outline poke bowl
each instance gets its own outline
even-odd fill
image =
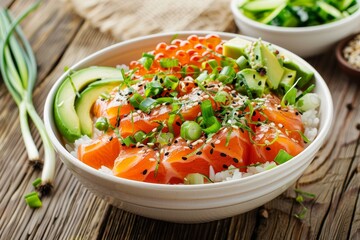
[[[61,160],[75,177],[89,190],[109,203],[127,211],[150,218],[174,222],[195,223],[216,220],[240,214],[260,206],[278,196],[295,183],[309,165],[325,141],[330,129],[333,116],[333,106],[330,92],[325,82],[317,71],[305,61],[296,55],[280,47],[249,37],[229,33],[197,31],[186,31],[152,35],[118,43],[101,50],[85,58],[73,66],[57,80],[47,97],[44,110],[44,119],[47,132]],[[241,125],[233,127],[226,134],[225,127],[218,123],[231,124],[234,119],[224,121],[216,120],[220,110],[206,97],[199,99],[191,106],[200,109],[192,122],[182,118],[180,124],[172,122],[174,129],[172,135],[169,122],[174,115],[168,114],[161,120],[169,125],[160,129],[161,140],[166,142],[162,147],[166,151],[161,151],[153,145],[161,144],[159,136],[154,143],[148,134],[155,134],[157,128],[152,125],[149,132],[142,128],[145,133],[146,142],[138,141],[135,135],[122,136],[125,126],[122,121],[128,120],[131,129],[144,126],[137,121],[145,121],[148,113],[156,111],[155,117],[160,115],[161,109],[140,107],[149,100],[133,101],[134,111],[114,118],[115,127],[103,127],[108,124],[97,120],[87,112],[84,118],[89,119],[91,128],[87,131],[98,132],[100,137],[107,131],[111,132],[105,143],[118,141],[115,147],[117,156],[110,164],[113,168],[101,161],[86,160],[82,151],[87,151],[81,144],[85,141],[96,141],[90,138],[72,134],[76,130],[74,118],[67,122],[62,117],[69,118],[72,112],[61,113],[63,107],[69,105],[75,111],[74,101],[79,102],[86,89],[80,92],[76,90],[76,81],[81,78],[99,79],[95,70],[102,66],[118,70],[121,74],[116,78],[112,77],[106,80],[120,80],[128,83],[133,80],[125,74],[126,65],[136,69],[133,73],[140,73],[138,68],[150,70],[157,59],[152,51],[160,43],[168,43],[183,39],[196,38],[219,38],[224,49],[212,50],[213,55],[220,56],[214,52],[229,51],[225,54],[233,57],[217,58],[219,66],[214,62],[205,64],[201,63],[196,77],[186,76],[187,80],[194,82],[193,89],[211,93],[224,92],[226,83],[218,84],[224,86],[211,91],[208,88],[211,84],[201,85],[200,78],[205,75],[203,69],[212,69],[215,78],[222,76],[222,81],[228,81],[232,75],[216,69],[223,69],[226,63],[221,61],[228,59],[238,71],[238,67],[231,58],[242,54],[238,44],[259,47],[266,54],[270,53],[269,49],[287,58],[270,63],[275,64],[258,71],[252,70],[250,65],[241,65],[244,71],[250,71],[252,78],[259,78],[255,85],[264,85],[262,91],[273,84],[262,78],[280,63],[286,64],[289,59],[294,65],[285,65],[298,70],[299,77],[286,91],[285,96],[302,80],[310,76],[307,89],[299,92],[297,96],[311,90],[316,97],[317,113],[315,134],[307,133],[312,142],[305,144],[292,139],[292,144],[296,142],[302,146],[301,151],[290,156],[285,152],[285,158],[276,163],[262,161],[264,165],[244,163],[242,156],[248,156],[252,150],[237,145],[229,152],[227,146],[233,146],[233,135],[251,136],[255,130],[244,127],[248,131],[243,131]],[[268,123],[268,118],[262,124],[253,110],[250,115],[248,109],[256,109],[256,105],[247,99],[257,99],[255,94],[264,95],[257,89],[248,88],[250,82],[243,82],[238,91],[254,96],[245,98],[246,106],[241,109],[245,112],[242,121],[254,123],[254,129]],[[174,99],[188,99],[192,96],[176,96],[168,103],[170,95],[158,97],[161,101],[158,108],[174,107]],[[264,149],[253,155],[259,156],[270,151],[271,143],[267,142],[253,145],[255,136],[245,144]],[[102,106],[109,98],[109,93],[105,94],[98,92],[96,97],[85,102],[89,109],[94,101]],[[187,169],[197,167],[192,165],[181,165],[194,158],[199,159],[198,165],[207,164],[202,170],[195,170],[183,173]],[[142,94],[155,98],[160,85],[147,85]],[[233,110],[241,100],[235,97],[239,92],[229,89],[229,94],[222,94],[228,97],[234,96],[228,109]],[[162,81],[161,84],[169,83],[168,90],[176,83],[186,89],[187,85],[179,75],[180,80]],[[139,158],[158,149],[160,154],[154,153],[154,159],[147,158],[146,162]],[[292,116],[302,115],[288,107],[280,105],[276,108],[292,112]],[[173,156],[171,167],[167,167],[170,160],[156,159],[166,155]],[[288,138],[279,130],[275,130],[276,139]],[[162,68],[170,68],[174,61],[162,61]],[[215,153],[217,157],[205,161],[203,155]],[[225,147],[216,150],[214,145],[223,143]],[[290,74],[295,74],[296,70],[281,70],[290,72],[286,77],[291,78]],[[80,145],[74,155],[74,141]],[[226,158],[229,154],[242,154],[236,157]],[[151,83],[158,80],[156,76],[151,76]],[[144,75],[135,82],[139,86]],[[134,96],[134,92],[126,92],[126,96]],[[276,123],[280,128],[288,123]],[[227,159],[233,163],[221,162],[221,159]],[[272,53],[265,59],[277,57]],[[63,91],[72,94],[62,97]],[[193,66],[190,75],[198,69]],[[301,141],[307,138],[300,133]],[[223,138],[219,140],[218,134],[223,134]],[[120,94],[120,89],[111,95]],[[225,101],[221,96],[216,101]],[[267,104],[269,100],[264,100],[261,104]],[[271,122],[271,129],[277,127]],[[119,107],[116,116],[122,111]],[[66,83],[70,87],[65,91]],[[224,171],[217,171],[220,166]],[[178,146],[178,141],[184,144]],[[159,126],[161,121],[156,119]],[[134,159],[139,162],[133,164]],[[129,87],[126,83],[124,89]],[[295,130],[289,134],[300,131]],[[186,114],[182,112],[185,119]]]
[[[329,7],[338,14],[339,14],[338,19],[330,22],[311,26],[280,26],[262,23],[247,16],[239,9],[239,5],[247,1],[245,0],[231,0],[231,9],[237,26],[242,34],[257,38],[260,37],[265,40],[283,47],[302,57],[311,57],[322,53],[326,51],[336,44],[340,40],[354,33],[359,30],[360,16],[360,11],[357,7],[351,14],[347,13],[344,15],[336,9],[331,6]],[[309,16],[320,14],[321,10],[317,9],[310,13]],[[280,1],[272,1],[273,4],[283,5],[285,1],[278,0]],[[292,18],[291,14],[287,13],[287,15],[283,17],[288,20]],[[326,4],[327,8],[330,1],[317,1]],[[347,3],[356,2],[356,1],[346,1]],[[344,1],[331,1],[340,3]],[[305,5],[305,2],[299,2]],[[265,9],[267,5],[263,4]],[[277,12],[276,8],[273,12]],[[359,5],[359,0],[356,4]],[[259,0],[260,3],[264,1]],[[321,15],[327,15],[327,13]]]

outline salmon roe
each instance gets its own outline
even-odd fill
[[[149,69],[146,69],[141,62],[141,60],[135,61],[130,62],[130,69],[137,69],[135,75],[141,76],[166,70],[171,71],[171,74],[178,75],[178,71],[183,67],[187,65],[193,65],[192,68],[196,67],[201,68],[203,63],[210,59],[215,59],[220,66],[221,59],[220,54],[222,54],[223,46],[223,42],[219,36],[215,34],[209,34],[204,37],[200,37],[196,35],[191,35],[185,40],[176,39],[172,40],[170,44],[163,42],[157,44],[154,51],[148,52],[154,56],[154,60]],[[162,58],[174,59],[178,59],[179,66],[175,68],[167,69],[162,68],[160,62]],[[210,65],[205,64],[206,68],[204,69],[211,71]],[[192,76],[189,70],[189,74],[188,75]]]

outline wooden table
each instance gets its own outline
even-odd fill
[[[244,214],[223,220],[200,224],[177,224],[148,219],[125,212],[108,204],[88,191],[76,180],[58,159],[57,164],[57,173],[54,190],[51,196],[43,199],[43,208],[33,210],[26,206],[23,196],[32,190],[31,182],[41,174],[29,166],[19,127],[18,112],[2,81],[0,83],[0,100],[2,107],[0,114],[0,239],[317,239],[360,239],[360,79],[350,78],[343,74],[337,66],[333,49],[326,53],[308,60],[321,74],[329,86],[333,97],[336,115],[331,135],[311,165],[296,184],[279,197],[259,208]],[[71,65],[92,52],[116,42],[113,38],[96,30],[60,1],[53,0],[46,2],[21,25],[29,39],[36,54],[39,72],[37,86],[34,92],[34,99],[37,110],[42,113],[45,99],[48,92],[65,67]],[[294,187],[316,194],[315,200],[305,200],[305,206],[310,210],[302,221],[293,216],[300,211],[301,207],[295,200]],[[0,5],[10,7],[16,15],[34,1],[15,0],[1,0]],[[37,145],[42,150],[40,138],[33,125],[31,126]],[[233,22],[229,29],[235,29]]]

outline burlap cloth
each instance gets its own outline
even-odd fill
[[[185,30],[202,30],[225,31],[234,31],[235,27],[230,9],[230,0],[65,0],[71,4],[77,13],[89,21],[103,32],[110,32],[117,40],[124,40],[139,36],[162,32]]]

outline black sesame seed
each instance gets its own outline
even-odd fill
[[[269,147],[264,148],[268,151],[270,151],[272,149]]]
[[[197,87],[199,85],[196,83],[193,84]]]
[[[253,74],[253,78],[254,80],[256,76],[254,75],[256,74]]]
[[[245,84],[242,82],[240,82],[240,86],[243,86]]]
[[[233,158],[234,163],[238,163],[240,161],[236,158]]]
[[[295,112],[295,115],[299,115],[299,112]]]
[[[178,142],[178,140],[175,140],[174,143],[177,144]]]
[[[200,96],[202,94],[199,92],[197,92],[197,95]]]
[[[232,93],[232,96],[234,97],[238,96],[234,93]]]
[[[178,126],[181,126],[181,123],[180,122],[176,122],[177,127]]]
[[[253,116],[255,116],[257,113],[254,111],[252,115]]]
[[[142,174],[145,175],[147,174],[147,169],[143,170]]]
[[[201,155],[203,153],[200,151],[195,154],[197,155]]]
[[[109,139],[109,142],[113,140],[113,136],[112,135]]]
[[[223,168],[226,169],[229,167],[225,164],[223,164]]]
[[[210,150],[210,154],[213,154],[214,150],[212,147]]]
[[[122,146],[126,146],[126,144],[124,143],[121,144]]]
[[[240,130],[243,134],[244,132],[244,131],[241,127]]]
[[[292,76],[293,75],[288,75],[288,78],[291,78]]]
[[[164,152],[166,153],[163,155],[167,156],[171,153],[167,152]]]
[[[136,145],[132,145],[131,148],[136,148]]]
[[[215,148],[215,144],[213,143],[211,143],[211,145],[214,149]]]
[[[220,156],[222,157],[226,157],[228,156],[224,153],[220,153]]]
[[[185,82],[185,86],[189,86],[189,85],[188,81],[186,84]]]
[[[184,161],[187,160],[187,157],[182,157],[182,161],[183,159]]]
[[[161,77],[159,81],[162,85],[163,83],[163,79]]]
[[[262,82],[260,80],[258,83],[258,86],[261,86],[262,84]]]
[[[255,59],[258,60],[259,58],[258,54],[257,56],[256,54]]]
[[[278,108],[277,106],[277,110],[281,110],[281,109],[280,105]]]
[[[191,144],[190,144],[187,146],[191,149],[193,149],[193,145]]]

